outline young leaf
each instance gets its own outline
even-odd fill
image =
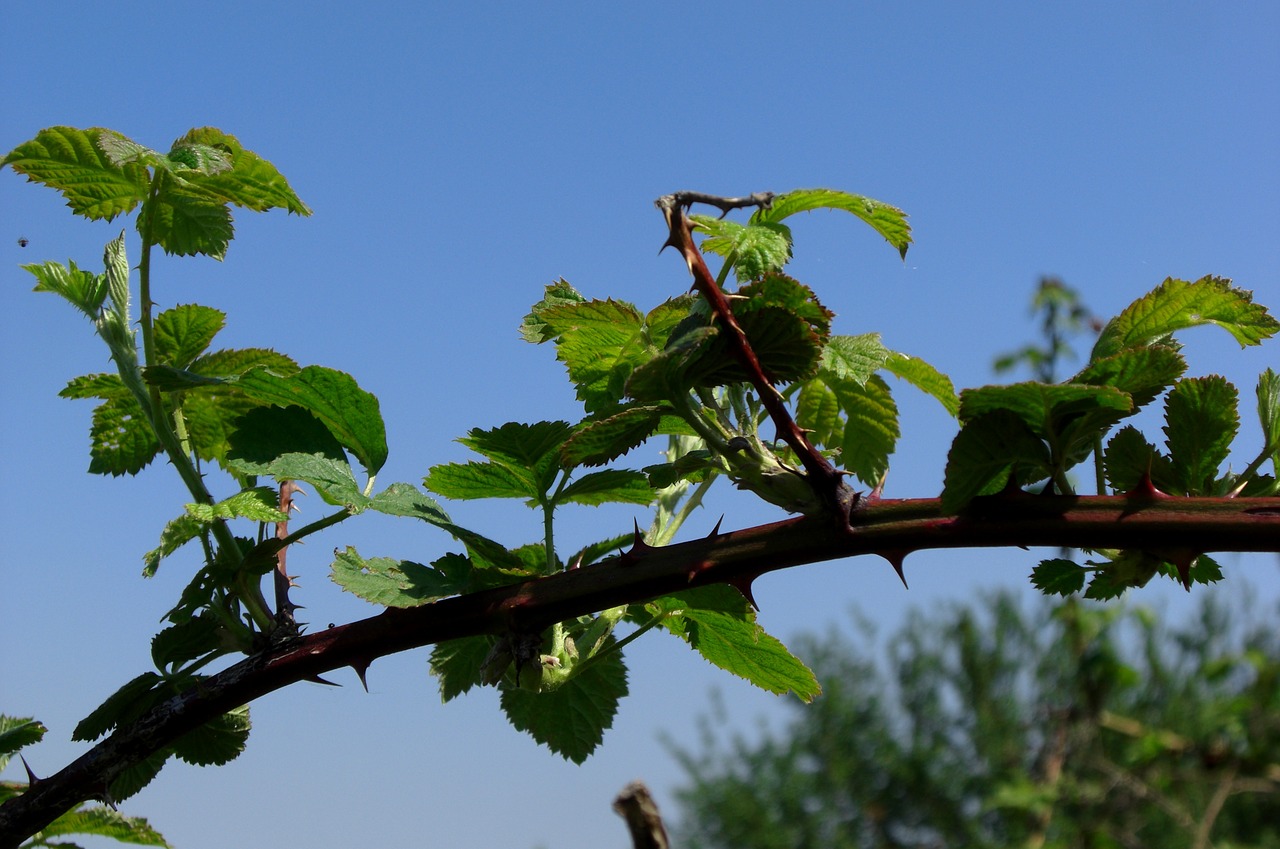
[[[525,340],[534,344],[540,344],[555,339],[565,328],[548,325],[543,319],[543,313],[556,306],[582,303],[587,300],[570,284],[562,278],[546,286],[543,299],[532,306],[530,313],[526,315],[522,321],[520,332]]]
[[[273,164],[245,148],[236,137],[209,126],[191,130],[174,143],[172,156],[185,150],[195,152],[201,147],[213,148],[221,153],[222,159],[215,168],[206,166],[194,172],[183,173],[184,178],[203,192],[227,202],[259,212],[281,207],[293,215],[310,216],[311,210],[297,195]],[[223,167],[222,162],[229,162],[230,168]]]
[[[647,475],[637,471],[614,469],[607,469],[582,476],[564,488],[557,497],[557,503],[573,503],[595,506],[606,503],[623,503],[648,505],[655,499],[655,491],[649,486]]]
[[[829,449],[838,447],[844,435],[844,421],[835,391],[820,376],[801,383],[796,402],[796,421],[799,426],[809,432],[809,436],[815,445]]]
[[[31,845],[72,847],[76,844],[61,842],[44,842],[47,838],[71,835],[89,835],[142,846],[169,847],[169,843],[144,818],[126,816],[118,811],[104,806],[81,807],[63,814],[41,830],[41,843]]]
[[[1166,443],[1181,493],[1192,495],[1216,495],[1214,484],[1219,466],[1225,461],[1238,428],[1237,393],[1236,388],[1219,375],[1181,380],[1171,391],[1166,401]]]
[[[744,226],[733,221],[702,215],[691,215],[690,220],[709,235],[700,244],[702,251],[720,255],[733,264],[736,277],[741,282],[753,280],[768,272],[780,270],[791,258],[791,235],[789,227],[775,222],[759,222]]]
[[[362,491],[354,476],[351,466],[343,459],[337,459],[314,454],[290,453],[279,456],[263,467],[263,471],[253,473],[270,475],[279,482],[294,481],[310,484],[327,504],[362,510],[368,506],[370,499]]]
[[[891,351],[884,362],[884,369],[899,378],[904,380],[939,401],[952,416],[958,416],[960,402],[950,378],[922,359]]]
[[[238,518],[246,518],[252,521],[266,523],[287,521],[290,517],[278,508],[279,496],[273,489],[266,487],[256,487],[239,492],[213,505],[193,503],[186,505],[187,513],[202,523],[211,523],[218,520],[230,520]]]
[[[1280,478],[1280,375],[1269,367],[1260,375],[1256,388],[1258,414],[1265,445],[1271,458],[1276,474]]]
[[[197,303],[184,303],[156,316],[155,325],[156,361],[177,369],[188,369],[205,350],[227,323],[227,314],[210,306],[202,306]]]
[[[254,407],[234,420],[225,457],[228,465],[243,474],[252,475],[269,474],[271,463],[280,457],[296,453],[317,455],[339,462],[346,462],[346,456],[341,445],[324,424],[303,407],[293,405],[284,407]]]
[[[368,505],[368,509],[391,515],[420,519],[434,525],[448,524],[450,520],[447,514],[438,503],[409,483],[393,483],[384,490],[376,494]]]
[[[1004,488],[1016,472],[1015,484],[1046,477],[1050,469],[1049,449],[1020,416],[1007,409],[993,409],[964,423],[949,451],[941,500],[942,509],[948,513],[956,513],[975,497],[995,494]]]
[[[53,262],[20,266],[38,279],[33,291],[54,293],[66,300],[91,319],[97,319],[108,292],[106,277],[79,269],[73,261],[66,266]]]
[[[888,471],[889,459],[895,448],[900,432],[898,424],[898,410],[887,384],[877,376],[873,376],[861,386],[849,381],[838,382],[833,388],[846,417],[840,460],[841,465],[870,487],[879,485]]]
[[[556,340],[557,358],[565,363],[579,399],[590,414],[612,408],[622,400],[625,383],[634,368],[648,359],[656,350],[653,330],[647,326],[647,319],[632,304],[611,300],[562,301],[534,311],[540,337]]]
[[[143,576],[153,577],[162,559],[170,555],[188,542],[198,537],[205,526],[191,515],[185,514],[166,523],[161,535],[159,546],[145,554]]]
[[[222,646],[220,638],[221,627],[215,616],[208,610],[201,614],[183,622],[167,627],[152,638],[151,645],[152,659],[158,669],[166,670],[219,650]]]
[[[147,205],[137,221],[137,229],[143,238],[161,246],[168,254],[181,256],[204,255],[220,261],[225,258],[226,251],[234,234],[231,214],[224,202],[193,191],[188,184],[180,183],[170,176],[161,178],[161,191]]]
[[[6,765],[10,755],[29,745],[39,742],[47,731],[47,727],[31,718],[23,718],[0,715],[0,770]]]
[[[1215,324],[1228,331],[1242,346],[1255,345],[1280,330],[1280,323],[1269,315],[1265,307],[1253,303],[1251,292],[1231,287],[1229,280],[1207,276],[1193,283],[1169,278],[1151,292],[1131,304],[1103,328],[1090,356],[1091,363],[1116,354],[1125,348],[1165,342],[1176,331],[1205,324]]]
[[[533,424],[510,422],[497,428],[486,430],[477,428],[468,432],[467,436],[459,438],[460,443],[500,465],[513,471],[539,470],[530,480],[537,481],[546,477],[546,470],[558,469],[559,449],[572,432],[572,426],[563,421],[544,421]]]
[[[100,128],[84,130],[59,126],[43,130],[33,139],[18,146],[0,161],[0,167],[7,165],[27,177],[28,181],[41,183],[62,192],[73,212],[91,220],[110,219],[131,210],[147,197],[150,179],[146,167],[136,162],[117,166],[103,150],[100,143],[104,138],[117,138],[119,134]]]
[[[444,641],[435,645],[431,650],[430,659],[431,672],[438,678],[442,702],[447,702],[481,684],[481,669],[496,639],[486,635],[475,636]]]
[[[339,371],[318,366],[308,366],[295,374],[280,375],[259,367],[242,374],[234,384],[256,402],[284,407],[295,405],[305,408],[322,421],[336,439],[362,463],[369,475],[375,475],[387,459],[386,433],[377,398],[361,389],[351,376]]]
[[[172,746],[173,753],[184,762],[199,766],[222,765],[238,757],[244,750],[250,730],[249,709],[247,705],[223,714],[175,740]]]
[[[486,498],[521,498],[535,501],[544,494],[529,478],[501,465],[471,461],[465,464],[451,463],[432,466],[422,483],[425,487],[440,496],[456,500],[466,500]]]
[[[155,688],[163,680],[153,672],[145,672],[123,685],[77,725],[72,734],[72,739],[78,741],[91,741],[128,722],[140,715],[154,702],[157,694]]]
[[[1041,561],[1031,572],[1031,583],[1047,595],[1069,596],[1081,590],[1084,586],[1086,571],[1084,567],[1070,560],[1058,558]]]
[[[605,655],[555,689],[537,693],[521,689],[505,689],[501,696],[501,706],[514,727],[530,734],[540,743],[574,763],[582,764],[603,740],[604,731],[611,727],[620,699],[627,694],[626,670],[619,651]]]
[[[1127,426],[1118,430],[1108,443],[1104,456],[1104,466],[1107,479],[1114,491],[1121,493],[1133,492],[1146,477],[1159,490],[1172,493],[1180,489],[1170,459],[1162,454],[1133,426]]]
[[[567,441],[561,446],[561,464],[566,468],[603,465],[625,454],[642,443],[657,432],[664,416],[673,412],[668,405],[638,405],[624,408],[613,414],[601,419],[585,421],[579,424]]]
[[[1093,361],[1068,382],[1072,383],[1114,387],[1131,395],[1134,412],[1152,401],[1175,382],[1186,371],[1186,362],[1176,348],[1168,345],[1154,344],[1122,349],[1118,353]]]
[[[879,333],[870,333],[857,336],[832,336],[823,351],[820,370],[823,375],[842,380],[848,380],[860,385],[885,366],[893,352],[882,345]]]
[[[794,191],[774,197],[770,208],[756,210],[751,217],[751,223],[765,223],[778,222],[795,213],[823,208],[845,210],[860,218],[886,239],[904,258],[911,241],[911,234],[906,215],[900,210],[876,200],[844,192],[827,189],[807,189]]]
[[[363,559],[354,547],[348,546],[345,550],[336,551],[331,574],[331,579],[345,590],[369,602],[387,607],[411,608],[454,594],[447,577],[428,566],[410,561],[381,557]]]

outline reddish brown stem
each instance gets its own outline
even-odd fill
[[[748,206],[767,206],[773,195],[764,193],[742,198],[722,198],[690,192],[680,192],[659,198],[655,203],[664,214],[669,230],[668,244],[680,251],[694,279],[694,288],[705,298],[721,325],[731,351],[745,371],[776,428],[779,436],[791,448],[805,469],[810,486],[832,513],[845,523],[857,499],[856,493],[845,483],[842,475],[815,447],[794,420],[783,399],[766,374],[754,350],[733,314],[727,298],[716,282],[692,237],[692,227],[686,214],[687,207],[694,202],[711,204],[726,212],[730,209]]]
[[[212,676],[112,734],[74,762],[0,807],[0,848],[13,847],[74,806],[99,794],[116,776],[215,717],[277,689],[347,665],[361,672],[377,657],[454,638],[505,631],[536,632],[555,622],[705,584],[741,581],[772,570],[861,554],[964,547],[1183,548],[1198,551],[1280,551],[1280,500],[1273,498],[1157,498],[1039,496],[1011,493],[978,500],[960,515],[946,515],[937,499],[867,501],[855,514],[852,527],[842,528],[822,519],[803,517],[644,551],[515,585],[446,599],[416,608],[390,609],[370,618],[284,642]]]
[[[274,582],[277,624],[288,627],[295,627],[294,612],[298,607],[290,601],[289,591],[293,585],[292,580],[287,572],[286,564],[288,545],[282,545],[276,555],[277,565],[274,574]],[[293,495],[303,490],[291,481],[286,481],[279,486],[278,509],[287,516],[291,514],[293,507]],[[288,518],[276,523],[275,535],[277,539],[282,541],[288,538]]]

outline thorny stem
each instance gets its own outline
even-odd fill
[[[805,469],[810,487],[832,514],[846,524],[858,496],[845,484],[839,471],[812,445],[793,419],[780,394],[764,373],[758,358],[733,314],[727,298],[711,274],[701,253],[692,240],[692,229],[685,210],[693,203],[704,203],[717,207],[725,213],[732,209],[753,206],[765,208],[772,202],[772,193],[759,193],[743,198],[724,198],[693,192],[679,192],[659,198],[654,204],[663,212],[669,230],[668,244],[680,251],[694,279],[694,287],[704,297],[723,328],[729,347],[746,372],[762,403],[777,428],[779,435],[793,451]]]
[[[450,639],[519,629],[536,633],[556,622],[708,584],[741,581],[774,570],[862,554],[940,548],[1030,546],[1104,548],[1184,548],[1195,551],[1275,551],[1280,537],[1280,511],[1274,498],[1155,498],[1043,496],[1011,493],[979,499],[959,515],[946,515],[937,499],[880,499],[862,504],[847,529],[821,519],[802,517],[649,550],[639,557],[622,556],[524,583],[459,596],[412,608],[390,608],[373,617],[282,642],[213,675],[114,732],[68,766],[0,806],[0,849],[13,847],[77,804],[96,796],[119,775],[214,718],[277,689],[349,665],[361,670],[378,657]]]

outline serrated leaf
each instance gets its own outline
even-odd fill
[[[452,463],[433,466],[423,481],[425,487],[440,496],[455,500],[467,500],[485,498],[519,498],[535,500],[543,494],[525,475],[518,474],[507,467],[493,463],[472,461],[464,464]]]
[[[1214,376],[1181,380],[1170,392],[1166,400],[1166,424],[1164,428],[1169,455],[1181,492],[1190,495],[1216,495],[1214,484],[1219,466],[1225,461],[1238,428],[1237,391],[1224,377]]]
[[[346,462],[346,456],[341,445],[324,424],[307,410],[298,406],[282,407],[260,407],[252,408],[234,420],[226,455],[227,464],[243,474],[254,475],[269,474],[272,462],[285,455],[298,453],[317,455],[338,462]]]
[[[1154,290],[1131,304],[1104,327],[1091,353],[1090,363],[1113,355],[1125,348],[1163,342],[1177,331],[1206,324],[1218,325],[1229,332],[1242,346],[1255,345],[1280,330],[1280,323],[1269,315],[1265,307],[1252,303],[1252,292],[1232,287],[1229,280],[1207,276],[1193,283],[1169,277]]]
[[[338,441],[360,461],[370,475],[375,475],[387,459],[386,433],[378,402],[374,396],[360,388],[349,374],[319,366],[309,366],[293,374],[282,375],[260,368],[247,371],[234,384],[256,402],[284,407],[295,405],[308,410],[324,424]]]
[[[652,356],[661,342],[652,339],[653,334],[646,326],[646,318],[631,304],[610,299],[560,303],[537,312],[541,335],[556,340],[557,359],[565,363],[578,398],[589,413],[613,408],[622,400],[626,381],[634,369]]]
[[[39,742],[47,731],[46,727],[32,718],[13,717],[5,715],[0,715],[0,769],[4,768],[12,754],[29,745]]]
[[[221,649],[220,631],[221,627],[215,616],[207,611],[200,615],[163,629],[151,639],[152,658],[158,669],[165,670],[174,667]]]
[[[144,712],[154,699],[156,686],[163,680],[153,672],[145,672],[123,685],[77,725],[72,734],[72,739],[78,741],[91,741],[100,737],[119,725],[127,722]]]
[[[430,656],[430,671],[438,678],[442,702],[447,702],[481,684],[481,669],[494,643],[494,638],[486,635],[469,637],[443,641],[433,646]]]
[[[115,803],[130,798],[148,785],[160,771],[172,755],[172,749],[165,747],[141,761],[121,771],[108,787],[108,793]]]
[[[1114,387],[1131,395],[1134,412],[1152,401],[1177,380],[1186,371],[1186,362],[1175,347],[1156,344],[1122,349],[1116,354],[1093,361],[1068,382],[1072,383]]]
[[[1132,409],[1132,402],[1128,394],[1114,387],[1077,384],[1050,384],[1031,381],[1014,384],[967,389],[961,392],[959,418],[965,422],[996,410],[1004,410],[1017,414],[1038,437],[1045,438],[1060,430],[1063,424],[1073,418],[1102,410],[1118,413],[1129,413]]]
[[[556,500],[557,503],[574,503],[592,506],[608,503],[622,503],[648,505],[655,499],[655,492],[650,486],[646,475],[639,471],[611,469],[580,476],[562,490]]]
[[[251,727],[248,706],[242,706],[223,714],[175,740],[172,746],[173,753],[184,762],[199,766],[222,765],[238,757],[244,750]]]
[[[808,432],[812,442],[819,447],[831,449],[838,446],[844,435],[844,421],[835,392],[819,377],[801,383],[796,403],[796,423]]]
[[[959,414],[960,402],[950,378],[925,361],[918,358],[891,351],[884,363],[884,369],[899,378],[905,380],[913,386],[938,400],[953,417]]]
[[[148,577],[154,576],[162,559],[169,556],[188,542],[198,537],[204,525],[188,513],[168,522],[162,531],[159,546],[145,554],[143,576]]]
[[[112,839],[119,842],[145,846],[170,847],[169,843],[144,818],[126,816],[114,809],[102,806],[81,807],[63,814],[41,830],[41,841],[51,837],[82,834]],[[75,844],[59,842],[40,844],[55,847],[71,847]]]
[[[829,189],[802,189],[776,196],[769,208],[757,210],[750,219],[755,223],[777,222],[799,212],[824,208],[845,210],[860,218],[898,250],[900,256],[904,257],[912,240],[906,214],[896,208],[875,200],[862,196]]]
[[[602,743],[604,731],[611,727],[620,699],[627,694],[626,670],[619,652],[613,652],[603,656],[554,690],[536,693],[521,689],[507,689],[502,692],[500,704],[513,726],[530,734],[539,742],[572,762],[580,764]]]
[[[108,243],[104,251],[104,276],[106,280],[108,294],[112,300],[115,311],[122,321],[126,321],[129,316],[128,306],[130,289],[129,276],[129,266],[125,250],[125,233],[123,229],[117,238]]]
[[[193,191],[184,183],[179,183],[169,176],[162,180],[162,191],[148,203],[137,222],[137,228],[141,237],[161,246],[168,254],[180,256],[204,255],[219,260],[224,259],[229,243],[235,235],[231,214],[224,202]]]
[[[860,386],[850,381],[838,381],[833,388],[846,420],[841,447],[840,463],[843,468],[853,473],[866,485],[876,488],[888,472],[889,458],[894,451],[900,432],[898,424],[898,410],[887,384],[877,376],[873,376]]]
[[[423,564],[383,557],[363,559],[354,547],[348,546],[345,550],[336,551],[331,573],[331,579],[345,590],[369,602],[387,607],[405,608],[418,606],[453,594],[451,583],[446,576]]]
[[[640,405],[626,408],[605,418],[580,423],[561,447],[561,465],[566,468],[603,465],[625,454],[645,441],[656,433],[665,414],[669,414],[671,408],[664,405]]]
[[[368,509],[390,515],[420,519],[431,524],[440,525],[451,522],[448,516],[437,502],[410,484],[397,482],[390,485],[384,490],[376,494],[368,504]]]
[[[311,210],[297,195],[283,176],[272,163],[245,148],[236,137],[210,126],[191,130],[173,143],[174,151],[197,146],[210,147],[220,152],[231,167],[205,168],[210,173],[187,172],[182,175],[188,182],[203,192],[230,203],[260,212],[275,208],[285,209],[292,214],[310,216]]]
[[[185,304],[166,310],[156,316],[154,324],[154,336],[157,362],[181,369],[188,369],[208,347],[216,335],[225,325],[226,314],[222,311],[211,307],[195,304]]]
[[[543,491],[550,485],[550,475],[559,468],[558,459],[560,448],[572,433],[573,427],[564,421],[544,421],[532,424],[509,422],[499,427],[487,430],[476,428],[457,441],[492,461],[516,473],[534,470],[535,474],[527,479],[541,486]]]
[[[1127,426],[1118,430],[1108,443],[1104,455],[1104,466],[1107,479],[1114,491],[1126,494],[1138,487],[1147,475],[1157,489],[1167,492],[1174,492],[1179,488],[1171,462],[1133,426]]]
[[[1016,471],[1018,483],[1039,479],[1047,474],[1050,467],[1050,455],[1047,447],[1019,415],[1009,410],[995,409],[965,422],[955,439],[948,454],[941,505],[945,513],[956,513],[975,497],[995,494],[1006,486]]]
[[[1031,572],[1031,583],[1042,592],[1049,595],[1069,596],[1081,590],[1084,586],[1086,572],[1085,568],[1068,559],[1055,558],[1041,561]]]
[[[822,354],[820,372],[830,377],[862,384],[885,365],[893,353],[882,344],[878,333],[869,333],[856,336],[834,336],[828,342]]]
[[[278,508],[279,496],[275,491],[267,487],[255,487],[238,493],[214,504],[193,503],[186,505],[188,514],[203,523],[242,518],[265,523],[288,521],[289,515]]]
[[[1280,375],[1269,367],[1260,376],[1256,386],[1257,408],[1259,420],[1266,448],[1269,452],[1276,474],[1280,478]]]
[[[147,197],[149,182],[148,170],[137,162],[116,166],[98,144],[100,138],[120,136],[102,128],[79,129],[59,126],[40,131],[35,138],[18,146],[0,161],[0,167],[7,165],[27,177],[28,181],[41,183],[57,190],[64,196],[73,212],[92,220],[111,219],[134,208]]]
[[[327,504],[345,506],[362,510],[366,508],[370,500],[362,491],[354,476],[351,466],[345,460],[330,458],[314,454],[290,453],[278,457],[266,465],[263,474],[272,475],[278,482],[293,481],[310,484]]]
[[[733,221],[702,215],[691,215],[690,220],[707,234],[700,246],[702,251],[720,255],[733,264],[736,277],[740,282],[753,280],[769,272],[780,270],[791,258],[791,233],[789,228],[777,222],[752,223],[745,226]]]
[[[742,678],[766,691],[781,695],[791,692],[804,702],[811,702],[822,690],[811,670],[787,650],[781,642],[767,633],[758,624],[721,611],[690,607],[684,614],[690,625],[687,638],[691,646],[712,664]]]
[[[108,293],[107,277],[77,268],[75,263],[69,261],[66,267],[54,261],[20,266],[37,278],[37,284],[32,291],[53,293],[65,299],[91,319],[96,319]]]
[[[532,306],[529,314],[523,318],[520,330],[522,336],[525,340],[534,344],[540,344],[556,338],[561,331],[547,325],[541,314],[552,307],[566,304],[583,303],[586,299],[567,281],[562,278],[545,287],[543,298]]]
[[[88,471],[93,474],[134,475],[147,466],[158,453],[161,447],[146,416],[131,393],[105,401],[93,410],[90,434],[90,452],[91,460]]]

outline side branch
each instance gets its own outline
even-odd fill
[[[1010,493],[978,499],[960,515],[944,515],[938,499],[870,500],[861,505],[847,528],[818,517],[802,517],[658,548],[644,546],[597,564],[518,584],[406,609],[388,609],[373,617],[290,640],[232,666],[148,712],[134,724],[116,731],[67,767],[0,806],[0,849],[15,846],[79,803],[98,796],[117,775],[215,717],[277,689],[349,665],[361,673],[380,656],[456,638],[517,629],[527,633],[573,617],[706,584],[729,582],[746,588],[755,577],[772,570],[873,552],[898,561],[907,553],[925,549],[1028,546],[1147,549],[1175,559],[1211,551],[1280,551],[1280,498],[1158,498],[1042,496]]]
[[[668,244],[680,251],[694,279],[694,288],[704,297],[723,328],[730,350],[745,370],[749,380],[777,429],[778,435],[794,452],[805,469],[809,484],[827,509],[843,523],[849,516],[857,497],[834,466],[808,439],[790,414],[782,398],[764,371],[754,350],[733,314],[727,298],[716,282],[692,238],[692,227],[685,212],[689,205],[696,202],[715,206],[725,212],[737,207],[754,206],[767,207],[774,196],[770,193],[754,194],[745,198],[723,198],[686,191],[660,197],[654,204],[663,212],[669,231]]]

